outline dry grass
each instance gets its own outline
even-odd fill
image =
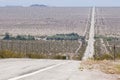
[[[95,69],[96,69],[108,74],[120,74],[120,61],[116,61],[116,62],[108,60],[95,61],[93,60],[89,60],[87,61],[83,61],[81,64],[81,68],[79,69],[84,69],[82,68],[86,69],[90,69],[88,70]]]
[[[11,51],[5,50],[4,51],[0,51],[0,59],[3,58],[3,59],[6,58],[25,58],[38,59],[60,59],[65,60],[66,58],[67,57],[61,54],[60,55],[56,54],[57,55],[53,54],[55,55],[44,54],[30,53],[25,54],[27,53],[15,53]]]

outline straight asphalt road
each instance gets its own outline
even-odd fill
[[[80,65],[81,61],[65,60],[54,60],[38,59],[1,59],[0,62],[0,80],[116,80],[114,76],[108,75],[97,70],[90,70],[84,69],[80,69]]]

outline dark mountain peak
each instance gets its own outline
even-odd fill
[[[34,4],[30,5],[30,7],[49,7],[47,5],[41,4]]]

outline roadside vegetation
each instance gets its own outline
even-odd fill
[[[105,73],[110,74],[120,74],[120,60],[115,61],[115,62],[111,60],[89,60],[81,62],[81,65],[80,70],[86,69],[91,70],[96,69],[94,70],[99,70]]]
[[[4,40],[35,40],[35,37],[30,35],[21,35],[13,36],[8,33],[6,33],[3,39]]]
[[[15,58],[13,57],[17,58],[19,56],[21,58],[48,58],[52,59],[50,58],[57,59],[66,59],[66,57],[69,59],[74,59],[81,60],[83,56],[83,54],[85,50],[86,46],[85,42],[85,38],[81,36],[80,37],[77,33],[63,34],[58,34],[51,36],[37,36],[25,35],[21,35],[13,36],[8,33],[6,33],[3,39],[4,40],[0,40],[0,49],[2,52],[0,54],[1,54],[1,58],[9,58],[7,57]],[[81,44],[82,46],[79,51],[78,49]]]
[[[21,35],[13,36],[8,33],[5,33],[3,40],[36,40],[41,39],[42,40],[46,39],[47,40],[76,40],[81,39],[82,40],[85,38],[82,36],[80,36],[76,33],[62,34],[58,34],[50,36],[37,36],[25,35]]]
[[[28,53],[27,54],[21,53],[17,53],[10,51],[6,51],[8,50],[4,51],[6,50],[2,51],[0,51],[0,57],[1,59],[8,58],[25,58],[38,59],[44,59],[42,58],[47,59],[66,59],[66,56],[62,55],[57,55],[59,54],[53,55],[40,54]]]
[[[52,36],[48,36],[47,39],[48,40],[74,40],[83,39],[85,37],[80,36],[76,33],[71,33],[69,34],[57,34]]]
[[[97,36],[95,37],[96,41],[95,39],[95,46],[94,44],[95,48],[95,52],[94,59],[97,60],[113,60],[115,56],[115,59],[120,59],[120,43],[119,45],[120,41],[120,38],[116,37],[109,37],[101,36]],[[102,38],[103,41],[101,41]]]
[[[0,58],[22,58],[26,56],[22,54],[20,54],[14,53],[10,51],[6,51],[8,50],[4,51],[0,51]]]
[[[51,40],[47,41],[43,40],[34,40],[30,41],[24,40],[20,41],[22,40],[1,40],[0,43],[0,58],[38,58],[53,59],[66,59],[66,58],[68,59],[81,60],[83,56],[84,52],[86,48],[86,43],[80,45],[82,45],[80,49],[77,52],[78,47],[79,49],[80,43],[76,40],[72,40],[74,41],[68,40]]]

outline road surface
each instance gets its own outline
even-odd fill
[[[76,51],[75,50],[75,54],[80,54],[78,53],[81,48],[82,44],[81,40],[78,40],[79,45],[80,44]]]
[[[1,60],[0,61],[0,80],[116,80],[116,78],[110,75],[102,73],[102,72],[95,70],[88,70],[84,69],[82,70],[78,69],[80,68],[80,61],[76,61],[62,60],[48,60],[42,59],[44,60],[40,59],[3,59]]]
[[[94,31],[95,25],[95,7],[93,7],[92,12],[91,19],[91,23],[89,35],[88,45],[87,45],[83,58],[83,60],[85,60],[93,57],[94,53],[94,40],[95,42],[94,38],[95,30]]]

